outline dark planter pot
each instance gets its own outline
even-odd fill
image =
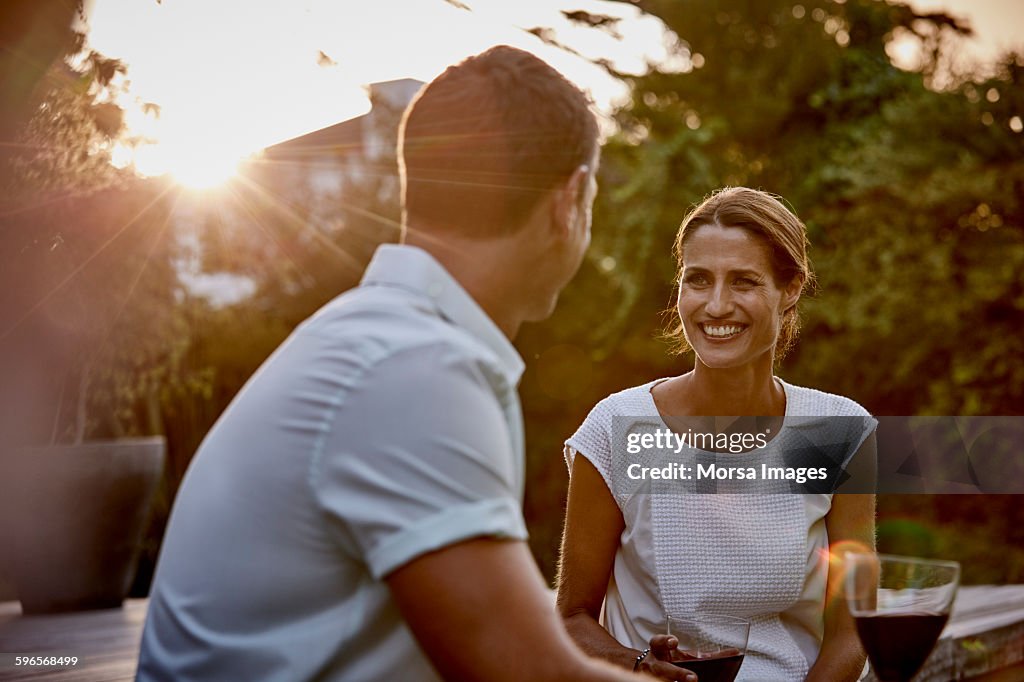
[[[32,614],[120,607],[131,585],[141,541],[149,516],[150,506],[163,471],[166,442],[162,437],[89,442],[78,445],[21,450],[4,464],[5,476],[0,485],[0,506],[4,513],[4,564],[7,577],[15,584],[24,614]]]

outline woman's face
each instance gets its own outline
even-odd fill
[[[783,312],[797,302],[802,284],[798,279],[782,288],[776,284],[770,260],[770,249],[764,238],[741,228],[704,225],[690,234],[683,248],[683,270],[678,293],[678,310],[686,338],[701,363],[712,368],[731,368],[748,364],[766,356],[770,362],[779,333]]]

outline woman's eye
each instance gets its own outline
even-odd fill
[[[736,281],[737,284],[744,287],[750,287],[755,286],[759,283],[751,278],[747,278],[738,278]]]
[[[684,280],[684,282],[691,285],[702,285],[707,284],[707,277],[701,274],[695,274],[687,276]]]

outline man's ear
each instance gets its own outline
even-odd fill
[[[589,178],[590,169],[588,165],[582,164],[576,168],[566,181],[555,189],[552,203],[553,225],[559,232],[569,233],[577,223],[579,219],[579,214],[583,209],[581,200]]]

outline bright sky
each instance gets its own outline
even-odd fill
[[[910,0],[909,4],[921,12],[944,11],[960,19],[965,19],[974,31],[974,36],[966,43],[964,52],[955,56],[962,67],[967,67],[979,63],[990,63],[993,58],[1010,49],[1024,50],[1024,34],[1020,29],[1024,24],[1024,0]],[[905,60],[907,65],[913,65],[916,60],[911,57]],[[892,56],[898,65],[901,61],[898,52]],[[907,45],[907,52],[914,52]]]
[[[971,40],[971,46],[979,56],[989,58],[1003,51],[1013,48],[1020,49],[1024,48],[1024,0],[911,0],[910,4],[917,9],[923,11],[946,11],[956,17],[967,19],[977,35]]]
[[[612,58],[620,69],[642,72],[646,59],[663,59],[661,23],[624,4],[594,0],[516,0],[471,0],[472,12],[440,0],[276,0],[93,0],[89,18],[89,45],[108,56],[122,58],[129,66],[130,92],[137,100],[158,103],[162,109],[159,121],[138,111],[128,112],[129,129],[158,139],[160,144],[146,146],[134,157],[138,168],[147,175],[171,171],[200,181],[229,173],[237,160],[261,148],[365,113],[369,106],[363,84],[409,77],[429,81],[450,64],[501,42],[532,50],[590,93],[604,110],[625,91],[620,83],[587,61],[551,47],[521,29],[537,26],[558,27],[558,37],[589,56]],[[626,17],[622,42],[598,31],[574,27],[559,14],[559,8],[580,9]],[[322,50],[335,64],[324,66],[317,61]],[[121,150],[121,162],[129,157]]]
[[[589,62],[548,46],[521,29],[537,26],[556,27],[558,38],[591,57],[609,57],[621,70],[640,71],[647,60],[664,58],[660,23],[625,4],[598,0],[465,0],[470,12],[441,0],[110,0],[87,0],[90,45],[108,56],[122,58],[129,66],[130,94],[139,102],[154,102],[162,107],[159,121],[137,108],[128,111],[129,130],[160,141],[140,148],[133,160],[146,175],[171,171],[180,179],[200,183],[228,176],[239,159],[266,146],[351,118],[369,110],[363,84],[408,77],[428,81],[451,63],[501,42],[533,51],[590,92],[603,110],[624,93],[623,86]],[[916,8],[945,8],[970,20],[978,32],[976,52],[988,58],[999,48],[1024,45],[1017,28],[1024,25],[1024,0],[913,0]],[[560,9],[580,9],[623,17],[621,42],[597,30],[574,27],[561,16]],[[317,64],[320,50],[328,56],[334,65]],[[128,162],[132,156],[122,148],[119,161]]]

